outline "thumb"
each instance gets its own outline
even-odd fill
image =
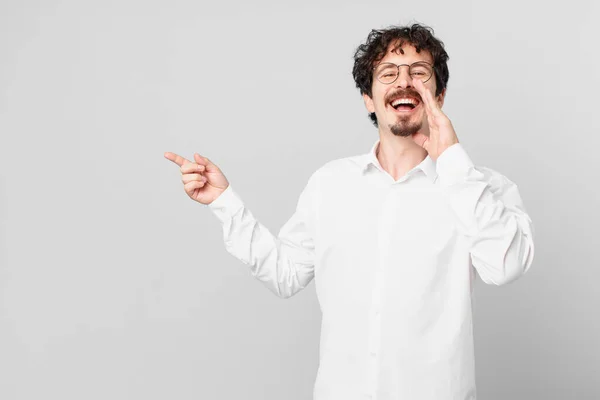
[[[195,162],[206,167],[206,171],[210,171],[214,172],[219,170],[217,166],[210,161],[207,157],[200,156],[198,153],[194,153],[194,158]]]
[[[209,160],[204,157],[203,157],[196,153],[194,153],[194,159],[197,164],[207,167],[209,163],[208,161]]]

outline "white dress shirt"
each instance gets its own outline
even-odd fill
[[[527,271],[533,259],[532,223],[524,208],[516,184],[491,169],[474,166],[461,144],[452,145],[434,162],[429,156],[397,181],[382,168],[376,157],[377,140],[369,153],[328,162],[312,174],[298,201],[296,211],[275,236],[255,218],[230,185],[209,207],[221,222],[227,251],[249,266],[253,275],[280,297],[287,298],[306,287],[313,278],[322,314],[319,367],[314,388],[314,400],[476,400],[472,311],[473,286],[476,272],[487,284],[501,285],[512,281]]]

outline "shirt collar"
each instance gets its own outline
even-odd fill
[[[380,139],[378,139],[373,145],[371,149],[368,153],[363,155],[359,157],[359,164],[361,168],[361,172],[364,174],[367,170],[370,165],[373,165],[383,170],[377,158],[376,153],[378,147],[380,143]],[[423,171],[428,178],[433,182],[436,180],[437,176],[436,165],[429,155],[422,161],[422,162],[415,167],[415,169],[419,169]]]

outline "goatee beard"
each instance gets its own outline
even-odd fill
[[[393,125],[389,125],[391,132],[396,136],[405,137],[409,137],[418,132],[421,128],[423,124],[417,123],[410,123],[402,120]]]

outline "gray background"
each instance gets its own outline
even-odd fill
[[[445,109],[475,163],[496,169],[516,182],[535,225],[536,257],[531,271],[517,282],[498,288],[477,281],[475,318],[477,376],[480,399],[599,399],[600,389],[594,381],[600,372],[597,282],[600,278],[598,199],[598,104],[600,60],[597,49],[599,2],[443,1],[246,3],[240,0],[209,4],[201,1],[0,1],[0,236],[0,399],[310,399],[317,367],[320,315],[313,284],[290,300],[279,300],[223,249],[221,228],[209,210],[185,196],[177,167],[162,157],[167,150],[191,157],[195,150],[217,163],[257,218],[275,233],[291,215],[309,174],[329,160],[366,152],[377,138],[351,77],[352,53],[372,28],[415,21],[431,25],[447,47],[451,75]]]

